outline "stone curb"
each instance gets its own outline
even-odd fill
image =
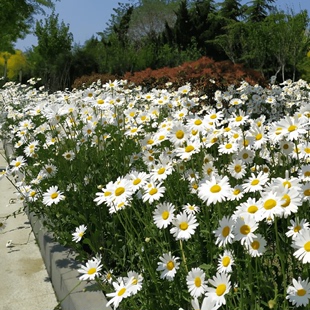
[[[96,285],[90,285],[85,281],[80,282],[78,278],[80,274],[76,271],[79,269],[79,263],[74,259],[76,255],[68,249],[62,246],[58,243],[54,241],[52,234],[47,232],[38,218],[32,214],[27,214],[31,223],[33,231],[38,243],[42,257],[54,288],[57,298],[61,303],[62,310],[105,310],[112,309],[105,306],[107,301],[101,291],[96,290]]]
[[[29,220],[31,224],[33,232],[38,244],[41,254],[54,289],[57,298],[61,305],[62,310],[111,310],[111,308],[106,306],[107,301],[103,293],[97,289],[96,284],[90,284],[85,281],[80,282],[78,278],[80,274],[77,271],[80,267],[79,263],[75,260],[76,254],[68,248],[66,248],[55,241],[52,234],[45,229],[41,220],[33,214],[27,212]],[[11,155],[13,149],[11,144],[3,140],[3,147],[7,156]]]

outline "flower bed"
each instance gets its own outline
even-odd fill
[[[77,254],[79,280],[97,283],[107,297],[109,306],[122,309],[262,309],[266,308],[291,309],[308,304],[310,296],[308,264],[310,260],[310,232],[308,218],[310,190],[309,98],[310,86],[304,81],[290,82],[265,88],[244,83],[228,87],[227,91],[215,91],[213,98],[197,95],[188,84],[176,89],[153,89],[145,94],[140,87],[129,88],[124,80],[94,85],[87,89],[49,94],[26,85],[7,84],[0,94],[3,110],[7,115],[1,129],[3,135],[14,144],[14,154],[8,161],[7,178],[21,171],[25,179],[17,184],[19,195],[31,212],[43,220],[46,227],[60,243],[73,249]]]

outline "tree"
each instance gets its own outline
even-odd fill
[[[219,3],[219,7],[218,13],[221,18],[229,22],[232,21],[238,21],[240,17],[244,14],[244,7],[241,5],[240,0],[223,0],[225,1]]]
[[[17,50],[12,54],[8,52],[1,52],[0,55],[0,66],[2,70],[4,79],[9,78],[7,79],[21,82],[22,78],[23,71],[27,68],[27,64],[26,57],[20,50]]]
[[[295,15],[291,14],[286,14],[282,12],[278,12],[270,15],[267,19],[270,36],[270,42],[269,46],[270,50],[270,55],[274,55],[274,56],[281,71],[281,75],[283,82],[285,79],[285,70],[289,65],[292,70],[292,78],[295,79],[297,64],[306,53],[309,45],[309,37],[306,33],[309,22],[309,18],[306,11],[302,11],[301,13]]]
[[[0,51],[13,51],[13,46],[16,41],[20,38],[24,38],[27,33],[29,33],[31,26],[33,22],[33,16],[38,13],[44,13],[43,7],[52,8],[54,5],[52,0],[0,0]]]
[[[52,13],[45,21],[41,20],[36,22],[35,34],[38,39],[38,45],[34,48],[31,56],[30,57],[34,66],[34,74],[40,76],[45,86],[50,90],[58,90],[70,86],[69,75],[71,56],[71,51],[73,39],[73,35],[69,31],[69,26],[63,22],[59,23],[57,14]]]
[[[169,27],[173,27],[176,21],[176,16],[175,12],[180,4],[181,0],[175,0],[171,1],[165,0],[140,0],[134,9],[131,17],[129,30],[128,31],[128,35],[130,39],[136,42],[146,37],[154,41],[158,38],[160,34],[164,31],[165,27],[165,23],[167,23]]]
[[[188,1],[184,0],[180,3],[180,5],[176,13],[176,21],[174,27],[175,39],[176,43],[180,50],[185,50],[191,43],[192,37],[193,37],[195,33],[191,18],[189,12],[187,8],[187,2]]]
[[[254,0],[250,1],[250,6],[248,6],[247,11],[248,21],[253,22],[259,22],[263,20],[268,16],[268,12],[273,10],[275,8],[271,4],[275,2],[275,0]]]

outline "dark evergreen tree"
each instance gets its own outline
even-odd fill
[[[246,13],[248,21],[253,22],[260,22],[265,19],[268,15],[268,13],[274,9],[275,7],[271,4],[275,2],[275,0],[253,0],[249,2],[251,3],[250,4],[247,9]]]
[[[223,0],[225,1],[219,3],[219,8],[218,13],[221,18],[231,21],[231,20],[236,21],[240,20],[240,18],[244,13],[244,6],[241,5],[241,0]]]
[[[120,22],[118,24],[114,24],[113,29],[113,30],[116,34],[122,46],[125,47],[128,41],[128,37],[127,36],[131,18],[133,11],[133,6],[129,6],[131,7],[128,7],[125,13],[121,18]]]
[[[193,5],[191,11],[191,16],[193,25],[198,49],[201,50],[202,54],[210,57],[216,59],[222,59],[223,55],[222,51],[212,42],[215,38],[215,37],[221,33],[221,25],[218,18],[216,7],[214,0],[197,0]]]

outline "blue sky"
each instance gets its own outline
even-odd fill
[[[107,27],[107,23],[114,12],[112,8],[117,8],[119,2],[124,3],[133,3],[129,0],[61,0],[56,2],[55,12],[59,15],[59,20],[64,22],[70,26],[70,30],[73,35],[75,43],[83,45],[86,40],[89,39],[98,32],[102,31]],[[310,12],[310,0],[276,0],[275,4],[277,7],[286,11],[287,8],[292,8],[295,13],[297,13],[302,9],[306,9]],[[15,48],[20,49],[24,51],[33,45],[37,45],[37,41],[35,35],[28,35],[24,40],[20,40],[15,44]],[[37,16],[37,19],[44,19],[44,16]],[[242,3],[246,3],[250,0],[246,0]],[[52,12],[47,10],[46,12],[49,14]],[[215,2],[222,2],[220,0]]]

